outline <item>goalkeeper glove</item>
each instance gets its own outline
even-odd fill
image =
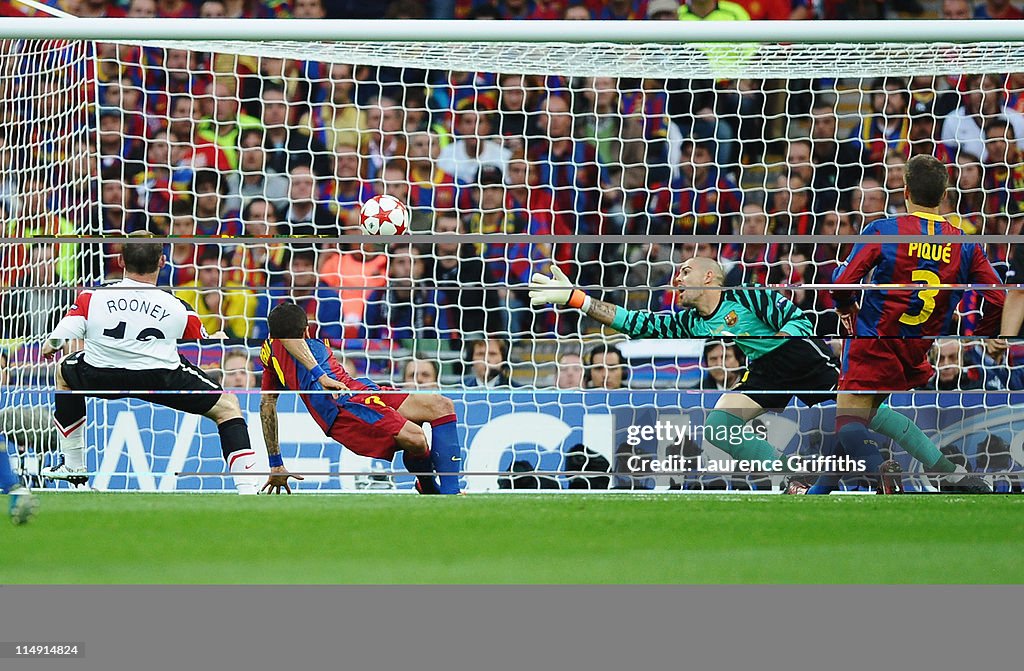
[[[566,305],[586,311],[590,303],[590,297],[580,290],[573,288],[572,284],[565,274],[553,263],[551,267],[552,277],[537,273],[533,274],[529,286],[529,294],[531,306],[536,306],[548,304],[559,305]]]

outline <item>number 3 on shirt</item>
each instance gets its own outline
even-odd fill
[[[899,322],[906,325],[913,326],[919,325],[927,321],[933,313],[935,306],[935,298],[939,291],[938,289],[919,290],[918,295],[922,302],[920,312],[916,315],[904,314],[899,318]],[[941,284],[941,280],[937,274],[929,270],[918,269],[913,271],[911,278],[913,282],[922,282],[930,286]]]

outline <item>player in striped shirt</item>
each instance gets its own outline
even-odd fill
[[[302,478],[286,471],[279,449],[278,435],[277,400],[281,391],[316,392],[325,390],[341,390],[339,394],[302,393],[301,398],[310,414],[325,433],[356,454],[391,461],[399,450],[403,451],[403,462],[409,472],[417,474],[417,490],[423,494],[458,494],[461,456],[454,405],[444,395],[402,393],[391,387],[380,387],[367,378],[352,378],[335,358],[328,342],[309,338],[309,325],[305,310],[293,303],[284,303],[274,308],[268,317],[270,336],[261,349],[261,358],[264,368],[260,413],[272,474],[263,489],[278,494],[282,487],[289,493],[288,477]],[[432,450],[421,427],[422,422],[430,422],[432,429]],[[435,481],[434,471],[441,477]]]
[[[954,335],[953,316],[964,289],[888,288],[863,292],[862,306],[857,300],[859,289],[852,286],[831,291],[843,323],[853,337],[845,342],[840,391],[871,393],[840,393],[837,400],[837,433],[842,448],[850,457],[866,456],[869,471],[882,464],[868,430],[889,392],[910,390],[926,383],[933,373],[928,354],[935,336]],[[964,234],[938,214],[948,186],[948,168],[932,156],[916,155],[907,162],[905,170],[905,197],[908,214],[874,221],[860,233],[867,239],[855,245],[846,261],[836,271],[832,280],[839,285],[858,285],[868,277],[874,285],[914,286],[978,284],[993,285],[1002,284],[979,244],[929,240],[935,236],[956,236]],[[983,321],[998,322],[1005,295],[1001,288],[978,291],[992,309],[982,309]],[[873,235],[917,235],[920,240],[907,243],[880,243],[870,241]],[[809,493],[828,493],[839,483],[835,476],[823,476]],[[979,333],[993,333],[994,327],[982,324]]]
[[[582,290],[574,289],[570,280],[554,265],[552,278],[537,273],[531,281],[531,306],[550,304],[576,307],[599,322],[633,337],[667,339],[713,337],[730,337],[747,357],[748,369],[731,393],[721,395],[706,420],[708,441],[739,460],[776,461],[778,452],[766,441],[741,428],[768,410],[782,411],[795,396],[809,406],[835,399],[840,367],[824,340],[812,337],[812,323],[796,305],[774,290],[746,288],[723,288],[723,270],[715,260],[697,256],[682,263],[673,280],[681,311],[665,313],[630,310],[588,297]],[[908,418],[884,405],[872,422],[873,429],[893,439],[910,454],[929,467],[944,458],[938,448]],[[720,436],[741,436],[741,442],[728,441]],[[957,476],[959,486],[976,485]]]

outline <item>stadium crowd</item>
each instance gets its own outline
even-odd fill
[[[522,286],[554,261],[572,277],[631,307],[672,308],[671,275],[677,262],[692,255],[715,256],[727,269],[728,283],[827,284],[847,249],[834,243],[789,244],[786,236],[849,234],[902,208],[901,168],[909,156],[927,152],[949,163],[953,185],[945,214],[969,233],[1019,233],[1024,195],[1024,75],[1016,73],[867,80],[757,81],[638,80],[414,70],[99,43],[89,67],[99,86],[88,115],[61,109],[56,77],[42,74],[62,52],[30,65],[20,83],[6,83],[0,155],[21,166],[20,151],[40,149],[59,121],[73,124],[55,158],[66,166],[66,179],[29,169],[11,171],[0,189],[8,235],[48,233],[109,235],[146,230],[158,235],[214,237],[343,236],[358,232],[358,206],[373,194],[389,192],[408,204],[416,233],[605,234],[604,244],[532,244],[499,238],[493,243],[377,246],[276,238],[258,243],[171,244],[161,281],[196,308],[208,330],[238,339],[266,337],[266,314],[282,300],[305,306],[317,336],[334,342],[498,336],[509,339],[582,334],[588,327],[569,313],[538,315],[529,310]],[[782,18],[854,18],[887,11],[884,3],[645,1],[485,1],[361,3],[302,0],[176,2],[68,0],[54,4],[79,16],[309,18],[375,15],[399,18],[702,20]],[[0,287],[54,286],[53,292],[4,292],[0,316],[6,338],[32,338],[49,331],[66,308],[72,287],[116,276],[115,245],[4,245]],[[784,292],[813,318],[822,336],[840,334],[828,292],[795,288]],[[944,0],[945,18],[1018,18],[1024,15],[1004,0],[971,6],[964,0]],[[777,242],[714,244],[685,240],[691,235],[777,235]],[[617,243],[618,234],[679,235],[679,244]],[[968,293],[961,305],[961,334],[972,335],[977,300]],[[969,345],[957,348],[964,371],[990,364]],[[987,253],[1004,271],[1008,246],[993,242]],[[889,10],[917,13],[916,0],[899,0]],[[27,122],[43,128],[30,139],[16,127]],[[1020,376],[1006,375],[1002,385],[1020,389]],[[864,103],[848,111],[851,97]]]

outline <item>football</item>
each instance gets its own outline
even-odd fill
[[[408,212],[406,206],[394,196],[386,195],[377,195],[363,203],[360,213],[360,226],[363,232],[370,235],[399,235],[407,233],[409,220]]]

